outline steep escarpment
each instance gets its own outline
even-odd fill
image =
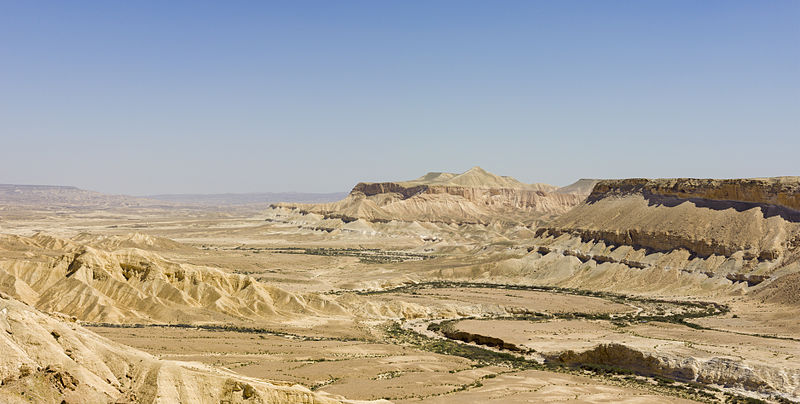
[[[358,183],[345,200],[327,204],[279,204],[275,206],[293,208],[301,211],[321,214],[327,217],[348,220],[362,219],[375,222],[396,220],[403,221],[419,221],[453,223],[533,222],[541,218],[562,214],[578,204],[586,197],[582,194],[555,191],[559,188],[544,184],[525,184],[512,178],[498,176],[476,167],[462,174],[440,173],[430,173],[415,180],[402,182]]]
[[[760,262],[769,261],[786,264],[782,259],[792,257],[800,245],[800,211],[795,210],[800,196],[800,180],[796,176],[771,179],[713,180],[682,179],[656,180],[633,179],[598,182],[585,203],[538,230],[537,235],[556,237],[566,234],[578,237],[584,241],[595,240],[618,246],[631,246],[654,252],[688,251],[691,256],[705,258],[715,256],[732,257],[738,254],[755,265]]]
[[[509,258],[475,268],[453,268],[444,275],[451,278],[489,277],[574,288],[681,296],[746,294],[763,289],[759,297],[764,301],[796,304],[791,291],[796,290],[794,278],[785,276],[800,271],[800,220],[791,203],[797,196],[796,176],[772,179],[741,180],[741,191],[734,188],[735,180],[600,180],[586,201],[555,219],[538,227],[528,242],[528,253],[521,257]],[[726,200],[738,195],[744,200]],[[718,183],[725,191],[714,190]],[[753,188],[759,184],[765,188],[759,190]]]
[[[111,341],[85,329],[69,319],[50,316],[0,293],[0,403],[62,403],[66,402],[117,403],[131,402],[144,403],[220,403],[334,403],[347,401],[338,397],[315,393],[302,386],[274,383],[259,379],[244,377],[229,371],[196,363],[162,360],[144,352]]]
[[[589,200],[598,200],[606,197],[610,194],[616,194],[621,195],[635,193],[646,195],[651,197],[656,196],[674,197],[688,199],[732,202],[728,206],[736,208],[761,207],[768,205],[785,208],[795,212],[786,212],[791,215],[800,214],[800,177],[775,177],[773,178],[734,179],[695,179],[691,178],[661,179],[654,180],[638,178],[632,179],[599,181],[594,187]],[[773,209],[774,214],[780,214],[779,209]],[[716,207],[723,207],[726,205],[720,204]]]

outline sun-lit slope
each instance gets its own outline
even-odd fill
[[[476,166],[461,174],[434,172],[429,173],[417,179],[399,183],[405,186],[424,185],[431,185],[452,186],[474,188],[497,188],[520,189],[547,192],[555,191],[558,187],[551,185],[542,183],[526,184],[508,176],[500,176],[496,175]]]
[[[160,360],[147,353],[116,343],[85,329],[73,322],[50,316],[0,293],[0,403],[124,403],[128,402],[145,403],[333,403],[343,401],[336,397],[315,393],[301,386],[275,384],[259,379],[244,377],[231,372],[196,363]]]
[[[525,184],[513,178],[495,175],[475,166],[463,174],[439,173],[429,173],[419,179],[402,182],[360,183],[355,186],[347,198],[337,202],[325,204],[278,204],[277,206],[321,214],[327,217],[342,218],[346,220],[364,219],[370,221],[421,221],[450,223],[533,222],[541,218],[564,213],[581,202],[586,195],[566,193],[555,193],[556,187],[545,184]]]
[[[620,180],[599,182],[585,203],[555,220],[539,232],[553,234],[570,233],[581,237],[602,240],[612,244],[638,246],[657,251],[669,251],[682,248],[697,256],[706,257],[713,255],[730,256],[741,251],[747,259],[776,260],[800,245],[800,210],[800,177],[787,178],[744,180],[703,180],[685,179],[663,180]]]
[[[134,234],[125,239],[98,238],[93,245],[78,241],[88,236],[79,236],[77,240],[64,240],[39,234],[32,237],[4,236],[0,245],[0,290],[43,311],[65,313],[86,321],[109,322],[191,322],[198,321],[273,320],[311,316],[322,316],[331,318],[345,314],[344,309],[330,299],[319,295],[294,293],[256,281],[248,276],[224,272],[218,269],[173,262],[153,252],[136,248],[117,248],[113,246],[141,243],[163,247],[171,245],[173,241]]]
[[[800,306],[800,271],[784,275],[765,285],[755,296],[766,302],[784,304],[796,306]]]
[[[162,248],[175,242],[166,239],[139,234],[124,236],[98,237],[82,234],[71,240],[65,240],[43,234],[30,237],[0,234],[0,291],[45,312],[71,316],[83,321],[105,323],[135,323],[220,324],[251,326],[282,327],[307,330],[311,327],[321,330],[328,326],[345,327],[362,320],[452,316],[456,314],[476,315],[487,310],[483,305],[441,304],[430,307],[394,301],[378,301],[353,294],[333,295],[289,291],[244,275],[228,273],[218,269],[171,261],[155,252],[136,248],[112,248],[107,245],[138,243]],[[358,281],[356,287],[381,287],[383,280]],[[350,226],[367,222],[357,221],[345,224]],[[79,240],[91,240],[95,244],[84,244]],[[418,223],[420,231],[428,231]],[[502,312],[503,308],[491,307]]]
[[[580,179],[572,184],[559,188],[554,192],[561,193],[569,193],[583,195],[589,195],[592,191],[594,187],[600,180],[598,179]]]
[[[156,237],[141,233],[133,233],[125,236],[113,235],[101,235],[86,233],[81,233],[70,239],[72,242],[89,245],[98,248],[110,250],[125,248],[134,248],[161,251],[165,251],[184,250],[190,247],[169,239],[161,237]],[[48,237],[44,234],[39,237]]]
[[[796,278],[784,277],[772,287],[770,283],[800,270],[800,212],[792,207],[798,192],[797,177],[772,179],[739,180],[740,188],[736,188],[737,180],[705,180],[683,179],[657,180],[608,180],[599,182],[585,202],[557,218],[539,227],[528,242],[529,253],[521,257],[501,260],[476,273],[467,268],[450,270],[450,277],[488,277],[587,289],[681,295],[749,294],[764,289],[759,295],[763,300],[788,303],[797,283]]]

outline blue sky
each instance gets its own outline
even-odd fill
[[[105,192],[137,194],[195,192],[344,191],[360,180],[409,179],[431,171],[463,171],[475,165],[525,181],[565,185],[579,178],[656,177],[736,177],[800,175],[800,1],[318,1],[236,1],[36,2],[0,1],[0,183],[72,185]]]

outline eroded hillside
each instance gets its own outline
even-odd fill
[[[530,254],[516,261],[508,261],[495,270],[500,273],[516,273],[540,281],[594,288],[622,288],[627,290],[695,294],[741,291],[798,271],[798,252],[800,248],[800,212],[794,209],[798,186],[796,176],[771,179],[739,180],[608,180],[599,182],[585,202],[554,220],[539,227],[530,242]]]
[[[80,234],[75,240],[61,239],[43,234],[37,234],[32,237],[5,235],[0,240],[0,290],[43,311],[67,314],[85,321],[104,322],[181,322],[188,323],[200,321],[235,322],[246,320],[279,321],[300,316],[333,320],[346,314],[341,306],[324,296],[291,292],[259,282],[246,275],[228,273],[215,268],[174,262],[159,255],[151,249],[175,249],[177,242],[138,234],[122,237],[88,237]]]
[[[0,294],[0,398],[3,403],[106,403],[175,403],[179,402],[280,403],[317,404],[344,402],[342,398],[313,392],[301,386],[268,382],[260,379],[244,377],[229,371],[196,363],[162,360],[144,352],[114,342],[85,329],[67,317],[56,318],[45,314],[4,294]]]
[[[539,219],[564,213],[581,202],[587,196],[581,193],[557,192],[558,187],[545,184],[525,184],[512,178],[493,175],[477,166],[461,174],[443,173],[430,173],[416,180],[402,182],[358,183],[345,200],[327,204],[279,204],[275,206],[294,208],[301,211],[321,214],[326,217],[350,220],[363,219],[374,222],[399,221],[419,221],[453,223],[457,224],[472,223],[513,222],[532,223]]]

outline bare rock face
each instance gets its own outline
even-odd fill
[[[650,376],[660,376],[683,381],[694,381],[758,392],[786,399],[796,399],[800,386],[800,375],[796,370],[784,369],[759,363],[748,363],[737,358],[723,357],[697,358],[664,353],[642,351],[625,345],[612,343],[599,345],[583,352],[567,351],[547,356],[549,361],[575,366],[585,364],[608,366],[619,368]]]
[[[800,189],[800,176],[763,179],[722,180],[673,179],[656,180],[638,179],[598,181],[585,201],[560,216],[539,226],[529,240],[528,254],[520,259],[511,259],[498,264],[489,271],[492,275],[532,281],[543,284],[624,292],[676,295],[737,295],[764,290],[756,295],[763,301],[796,305],[797,277],[788,275],[800,272],[800,214],[795,205]],[[584,188],[595,180],[582,180],[573,189]]]
[[[636,179],[598,181],[585,203],[538,230],[538,235],[558,236],[568,234],[579,237],[584,241],[595,240],[618,246],[625,245],[663,253],[682,249],[697,257],[706,258],[713,256],[731,257],[737,254],[754,263],[779,260],[793,256],[800,243],[800,177],[779,177],[781,178],[728,180],[694,179],[662,179],[658,180]]]
[[[791,213],[800,214],[800,177],[776,177],[772,178],[736,179],[695,179],[687,178],[650,180],[643,179],[605,180],[597,182],[588,200],[597,200],[614,193],[619,194],[637,193],[647,195],[669,196],[686,199],[696,198],[712,201],[723,201],[749,203],[756,205],[772,205],[796,211]]]
[[[544,217],[550,217],[566,212],[584,200],[585,194],[565,192],[556,192],[559,188],[545,184],[526,184],[510,177],[502,177],[489,173],[477,166],[462,174],[442,173],[429,173],[415,180],[402,182],[358,183],[348,197],[341,201],[327,204],[283,204],[275,205],[321,214],[327,217],[348,220],[364,219],[370,221],[419,221],[455,223],[528,222]]]

